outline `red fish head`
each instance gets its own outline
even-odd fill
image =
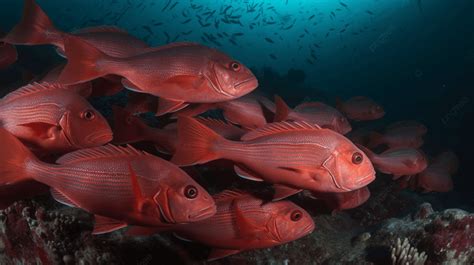
[[[187,223],[194,222],[206,219],[212,216],[216,213],[216,207],[215,202],[209,193],[184,172],[179,172],[180,176],[172,176],[174,177],[167,180],[165,180],[168,187],[160,191],[154,196],[154,200],[158,205],[163,218],[169,223]]]
[[[16,49],[13,45],[0,41],[0,69],[6,68],[17,61],[17,57],[18,57]]]
[[[112,131],[106,119],[83,98],[78,96],[76,100],[69,106],[67,111],[64,114],[60,121],[63,132],[67,140],[74,149],[78,149],[99,146],[103,145],[111,141],[113,137]]]
[[[279,243],[286,243],[300,238],[312,233],[315,228],[314,222],[310,215],[303,209],[292,202],[288,201],[280,201],[266,204],[265,207],[271,207],[271,211],[272,215],[271,219],[268,223],[269,227],[268,229],[271,233],[273,237],[273,240]]]
[[[210,61],[208,71],[205,75],[210,82],[213,89],[221,98],[232,99],[238,98],[249,93],[258,87],[258,81],[252,72],[246,66],[241,63],[221,54],[217,56]]]
[[[377,119],[382,118],[385,114],[385,112],[382,106],[374,102],[372,102],[368,108],[368,115],[370,118],[371,119]]]
[[[333,126],[336,131],[344,135],[348,133],[352,130],[352,128],[347,118],[341,115],[342,116],[335,117],[332,123],[333,123]]]
[[[367,155],[353,144],[346,140],[339,145],[327,159],[323,164],[323,166],[327,171],[331,180],[331,185],[326,188],[328,188],[327,192],[344,192],[356,190],[368,185],[370,183],[375,179],[375,170],[370,160]]]

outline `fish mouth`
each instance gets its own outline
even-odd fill
[[[371,172],[373,173],[368,174],[362,178],[357,181],[356,184],[357,187],[362,187],[366,186],[372,182],[374,179],[375,181],[375,171]]]
[[[311,223],[306,226],[306,227],[302,229],[303,233],[303,236],[309,234],[313,232],[315,228],[315,226],[314,222],[311,222]]]
[[[113,134],[111,131],[107,130],[103,130],[94,133],[86,137],[86,141],[96,144],[105,144],[113,140]]]
[[[252,77],[237,83],[234,85],[234,89],[237,90],[241,89],[244,90],[248,90],[256,88],[258,85],[258,80],[254,77]]]
[[[210,218],[211,217],[215,214],[217,210],[215,205],[210,205],[212,206],[209,206],[200,210],[199,211],[189,215],[188,217],[189,221],[198,221]]]

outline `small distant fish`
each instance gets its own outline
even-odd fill
[[[273,44],[275,42],[273,40],[267,37],[265,37],[265,40],[268,42]]]
[[[312,19],[316,16],[314,14],[312,15],[307,19],[310,20]]]
[[[275,60],[277,60],[277,57],[273,54],[269,54],[269,57]]]
[[[179,2],[178,1],[174,3],[169,9],[170,12]]]
[[[148,33],[153,35],[154,34],[150,27],[145,25],[141,27],[148,32]]]
[[[190,18],[182,22],[180,23],[182,24],[186,24],[190,22],[191,20],[191,18]]]
[[[343,3],[344,2],[339,2],[340,5],[346,8],[348,8],[347,4]]]
[[[368,10],[366,10],[366,14],[367,13],[371,15],[375,15],[374,14],[372,11]]]

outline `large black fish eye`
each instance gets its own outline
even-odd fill
[[[303,213],[299,210],[294,210],[291,214],[290,219],[291,217],[291,220],[295,222],[301,220],[302,216],[303,218]]]
[[[352,156],[352,163],[355,164],[361,164],[363,161],[363,155],[360,153],[359,152],[355,152]]]
[[[198,191],[196,187],[192,185],[187,185],[189,186],[186,186],[184,190],[184,194],[187,198],[192,199],[196,198],[198,194]]]
[[[94,119],[96,116],[94,111],[92,110],[87,110],[82,113],[82,118],[83,118],[89,121]]]
[[[241,69],[241,65],[237,62],[231,62],[230,64],[230,68],[235,71],[239,71]]]

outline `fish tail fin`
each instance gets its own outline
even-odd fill
[[[374,148],[382,144],[383,142],[383,135],[377,132],[370,132],[369,137],[369,142],[368,147],[370,148]]]
[[[290,107],[286,104],[286,103],[280,96],[276,95],[275,96],[275,101],[276,109],[275,113],[274,122],[279,122],[287,120],[289,115],[291,111]]]
[[[188,166],[197,164],[201,164],[221,158],[220,155],[216,152],[215,147],[219,142],[224,141],[224,138],[203,124],[193,118],[185,116],[180,116],[178,119],[178,143],[176,151],[172,159],[172,162],[180,166]]]
[[[32,173],[28,171],[27,167],[27,163],[37,161],[37,159],[23,143],[8,131],[0,127],[0,147],[1,145],[0,154],[0,186],[10,185],[27,180],[33,179]]]
[[[62,47],[63,45],[62,37],[63,33],[61,31],[57,30],[48,16],[34,0],[25,0],[24,3],[23,15],[20,21],[3,39],[4,42],[12,44],[25,45],[32,45],[51,44]]]
[[[92,80],[109,74],[107,66],[109,62],[119,59],[107,55],[92,45],[78,37],[69,35],[64,38],[65,53],[68,61],[61,74],[59,77],[58,82],[68,85],[72,85]]]
[[[114,122],[114,143],[119,144],[126,144],[138,142],[146,140],[145,133],[147,126],[139,117],[136,117],[126,110],[117,106],[113,106]]]

